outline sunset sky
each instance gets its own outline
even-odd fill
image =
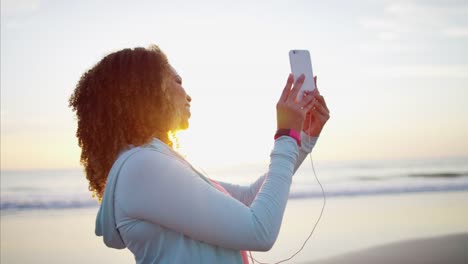
[[[276,127],[275,105],[289,73],[288,50],[293,49],[308,49],[311,54],[314,72],[318,77],[318,86],[328,103],[332,116],[322,134],[314,154],[317,160],[393,159],[462,156],[468,156],[468,1],[387,1],[381,0],[345,1],[93,1],[1,0],[1,169],[22,169],[79,167],[80,150],[75,136],[76,124],[74,114],[68,107],[68,99],[81,75],[108,53],[129,47],[159,45],[183,79],[185,89],[192,97],[191,129],[180,134],[183,150],[189,159],[203,168],[266,161],[273,144],[273,137]]]

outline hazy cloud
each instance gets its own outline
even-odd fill
[[[42,1],[38,0],[2,0],[1,3],[1,16],[7,18],[25,15],[28,15],[32,13],[38,9]]]
[[[407,77],[426,77],[430,76],[432,78],[459,78],[468,79],[468,66],[462,64],[460,65],[410,65],[388,66],[384,68],[366,68],[361,70],[366,73],[374,76]]]
[[[464,1],[442,1],[399,0],[395,1],[386,1],[384,5],[383,14],[372,17],[367,17],[360,19],[359,23],[364,28],[374,32],[376,37],[381,40],[395,40],[410,35],[428,35],[457,38],[468,36],[468,2]]]
[[[450,37],[468,37],[468,27],[451,27],[453,28],[448,28],[444,29],[442,33],[447,36]]]

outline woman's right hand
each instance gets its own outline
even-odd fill
[[[303,75],[299,76],[293,86],[294,77],[293,74],[290,74],[287,80],[286,84],[279,100],[276,107],[277,109],[277,129],[291,129],[295,130],[300,133],[302,131],[304,120],[308,111],[312,109],[314,97],[312,93],[306,94],[300,100],[296,100],[298,94],[304,82],[305,76]]]

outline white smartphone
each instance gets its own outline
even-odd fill
[[[295,81],[301,74],[305,74],[305,79],[300,91],[298,94],[297,99],[299,100],[303,97],[304,91],[312,91],[316,88],[314,80],[313,75],[311,60],[310,54],[308,50],[289,50],[289,58],[291,67],[291,71],[294,75]]]

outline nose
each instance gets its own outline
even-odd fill
[[[192,100],[192,99],[187,93],[187,96],[186,97],[188,102],[191,102]]]

